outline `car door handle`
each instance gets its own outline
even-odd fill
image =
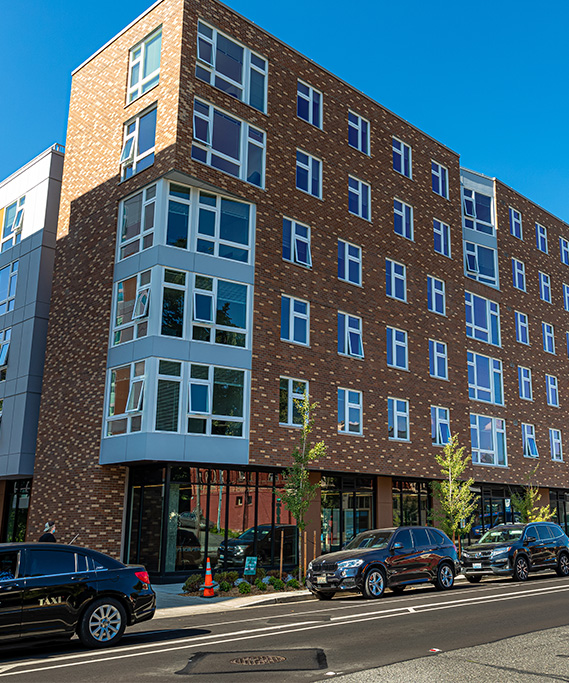
[[[72,576],[72,581],[79,582],[83,582],[87,580],[87,577],[81,576]]]

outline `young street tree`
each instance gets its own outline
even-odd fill
[[[458,435],[454,435],[445,446],[442,454],[436,454],[435,458],[441,469],[442,481],[433,483],[433,492],[440,504],[441,510],[440,521],[443,529],[456,543],[456,537],[468,533],[473,524],[472,513],[476,510],[477,502],[471,488],[475,481],[471,478],[463,481],[462,476],[469,463],[469,456],[464,454],[464,447],[459,448]]]
[[[539,467],[539,463],[529,474],[527,478],[528,484],[522,487],[522,493],[514,493],[510,496],[513,509],[520,514],[520,522],[525,523],[543,521],[548,521],[554,516],[554,512],[550,508],[549,504],[538,508],[538,502],[540,498],[539,488],[533,485],[533,480]]]
[[[298,540],[299,582],[301,579],[302,563],[302,534],[306,527],[306,513],[321,484],[310,484],[308,468],[311,462],[326,456],[326,447],[323,441],[311,446],[309,438],[314,426],[314,414],[318,406],[318,403],[311,403],[306,392],[303,401],[295,400],[295,406],[301,416],[302,422],[299,444],[294,449],[292,454],[293,464],[285,470],[284,475],[285,486],[281,494],[282,501],[296,520],[298,531]]]

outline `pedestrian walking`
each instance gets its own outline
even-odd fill
[[[43,534],[39,537],[39,542],[51,542],[55,543],[56,541],[55,532],[56,528],[55,526],[55,522],[46,522]]]

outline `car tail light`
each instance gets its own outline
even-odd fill
[[[147,571],[137,571],[136,573],[135,571],[135,576],[142,582],[147,584],[150,585],[150,581],[149,576]]]

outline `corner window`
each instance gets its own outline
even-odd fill
[[[519,393],[520,398],[527,400],[533,400],[532,385],[532,378],[531,369],[522,366],[518,366],[518,371]]]
[[[232,437],[244,437],[244,431],[245,372],[241,370],[196,364],[191,363],[190,370],[188,412],[188,433]]]
[[[6,377],[10,345],[11,335],[11,328],[10,328],[0,331],[0,381],[4,381]]]
[[[431,406],[431,433],[433,445],[445,446],[451,439],[449,409],[437,406]]]
[[[446,315],[445,282],[431,276],[427,276],[428,302],[428,310],[441,315]]]
[[[399,173],[409,178],[412,178],[412,152],[411,147],[397,138],[393,137],[392,140],[392,150],[393,168]]]
[[[471,399],[501,405],[503,405],[503,388],[502,365],[500,360],[488,357],[468,350],[467,354],[469,397]]]
[[[309,268],[312,266],[310,242],[310,228],[297,222],[287,218],[283,218],[283,234],[282,255],[283,259]]]
[[[406,267],[401,264],[386,258],[386,296],[397,299],[406,303]]]
[[[442,255],[451,258],[450,227],[450,226],[434,218],[433,223],[434,245],[435,252],[442,254]]]
[[[301,190],[318,198],[322,198],[322,164],[320,160],[302,151],[297,149],[296,154],[296,187]]]
[[[15,261],[0,270],[0,315],[14,310],[19,261]]]
[[[362,434],[362,392],[338,388],[338,432],[343,433]]]
[[[539,457],[535,436],[535,429],[533,424],[522,423],[523,456],[535,458]]]
[[[464,187],[462,191],[463,197],[463,202],[464,224],[465,228],[491,235],[495,234],[494,233],[492,206],[492,197]]]
[[[539,271],[539,282],[540,298],[546,302],[551,303],[551,285],[549,276]]]
[[[387,326],[386,330],[387,334],[387,365],[390,367],[406,370],[408,369],[408,336],[406,331]]]
[[[474,414],[470,414],[470,421],[472,456],[472,460],[474,464],[483,464],[507,467],[506,437],[505,428],[505,421],[501,419]]]
[[[141,431],[142,425],[142,414],[144,394],[145,374],[145,362],[141,361],[118,367],[110,370],[109,400],[107,413],[106,436],[111,436]]]
[[[24,219],[25,199],[25,195],[19,199],[6,207],[4,211],[4,218],[2,227],[1,242],[1,251],[3,252],[15,245],[20,243]],[[3,214],[0,211],[0,216]]]
[[[338,240],[338,279],[357,285],[362,285],[362,251],[360,247],[349,243],[342,240]]]
[[[390,397],[388,399],[388,438],[391,440],[399,440],[408,441],[410,437],[409,430],[409,404],[407,400],[398,399]]]
[[[538,223],[535,224],[536,232],[536,243],[537,249],[545,253],[548,253],[547,233],[547,229],[543,226]]]
[[[558,381],[556,376],[545,374],[546,384],[546,389],[547,401],[548,405],[555,407],[559,407],[559,402]]]
[[[160,333],[165,336],[183,338],[185,334],[185,312],[187,296],[187,287],[188,273],[170,269],[164,269],[163,280],[161,322]]]
[[[348,182],[348,206],[349,212],[366,220],[370,220],[371,214],[371,189],[368,184],[349,175]]]
[[[144,39],[130,50],[129,69],[128,94],[127,101],[130,103],[159,83],[161,50],[162,29],[159,28]]]
[[[342,312],[338,312],[338,353],[340,354],[363,358],[364,356],[362,337],[362,319]]]
[[[120,158],[121,170],[121,176],[123,180],[153,165],[155,156],[155,142],[157,109],[155,108],[150,111],[137,117],[129,123],[125,124],[124,133],[124,143]]]
[[[152,246],[154,242],[155,213],[156,201],[156,185],[152,185],[122,202],[119,235],[119,261]]]
[[[156,407],[155,430],[161,432],[179,432],[179,416],[182,370],[182,365],[180,362],[168,360],[159,360],[156,390]]]
[[[322,93],[301,81],[297,81],[297,116],[318,128],[322,128]]]
[[[528,317],[526,314],[516,311],[515,312],[516,341],[523,344],[529,345],[529,330]]]
[[[433,161],[431,163],[432,187],[433,192],[443,197],[448,199],[448,172],[447,168]]]
[[[266,92],[267,86],[268,64],[266,60],[238,42],[202,21],[198,21],[196,77],[257,109],[262,112],[266,112]]]
[[[414,232],[413,219],[413,208],[409,205],[397,199],[394,199],[394,231],[395,233],[412,241]]]
[[[245,347],[247,340],[247,285],[197,274],[194,277],[192,328],[192,340],[238,347]]]
[[[287,341],[309,346],[309,302],[282,295],[281,300],[281,339]]]
[[[522,262],[512,257],[513,287],[522,291],[526,292],[525,275],[525,264]]]
[[[151,285],[151,271],[149,270],[117,283],[114,323],[113,346],[144,337],[148,334],[148,321]]]
[[[348,144],[352,147],[362,152],[367,155],[369,155],[370,146],[369,142],[370,138],[370,126],[369,121],[349,110],[348,115]]]
[[[549,353],[555,354],[555,350],[554,329],[553,325],[543,322],[542,323],[543,349]]]
[[[500,346],[500,326],[499,305],[495,302],[489,300],[466,291],[465,293],[466,321],[466,333],[468,337],[494,345]]]
[[[429,339],[429,372],[431,377],[443,379],[448,379],[447,345],[445,343]]]
[[[561,431],[557,429],[551,429],[550,427],[549,432],[551,457],[553,461],[563,462],[562,441]]]
[[[510,234],[523,241],[522,226],[522,217],[520,212],[510,207],[509,210]]]
[[[300,380],[284,377],[280,377],[279,394],[279,423],[283,425],[301,427],[303,424],[303,418],[298,406],[297,402],[302,403],[308,391],[308,381]]]
[[[560,238],[560,252],[561,262],[566,265],[569,265],[569,241],[561,237]]]
[[[264,132],[237,118],[224,112],[205,102],[194,99],[192,159],[259,187],[264,187],[265,157],[265,143],[266,137]]]
[[[497,264],[497,254],[496,249],[491,248],[475,243],[464,241],[465,268],[467,276],[484,284],[491,286],[497,286],[498,277]]]
[[[250,252],[252,239],[251,216],[250,205],[200,191],[198,205],[198,218],[196,248],[197,252],[241,262],[246,263],[250,262]],[[175,236],[180,232],[183,240],[184,232],[177,227],[174,220],[172,234],[169,214],[168,223],[168,235],[167,244],[176,243],[179,238]]]

